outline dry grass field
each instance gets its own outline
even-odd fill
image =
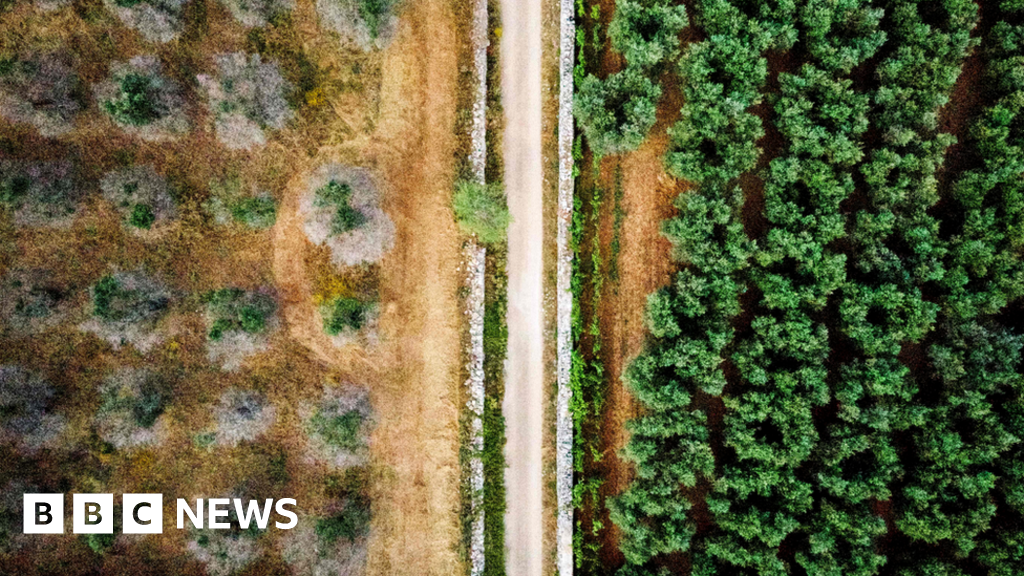
[[[193,0],[183,7],[181,35],[167,43],[152,43],[120,21],[97,0],[82,0],[47,13],[26,2],[15,3],[0,17],[0,61],[53,50],[66,55],[78,76],[81,105],[70,133],[44,139],[32,125],[0,119],[0,158],[28,164],[70,159],[82,198],[72,224],[64,228],[19,225],[10,208],[0,213],[0,277],[39,268],[62,293],[67,312],[56,325],[31,333],[15,330],[9,318],[0,318],[0,365],[16,365],[42,377],[55,391],[50,409],[66,419],[55,445],[36,452],[8,444],[0,445],[0,484],[5,500],[16,491],[18,507],[1,511],[0,574],[273,574],[339,572],[339,564],[290,558],[291,533],[271,529],[256,539],[256,553],[237,569],[226,572],[188,552],[189,531],[173,530],[174,498],[212,497],[239,492],[297,499],[303,523],[328,516],[363,493],[373,504],[368,534],[354,538],[355,552],[340,573],[455,575],[464,572],[459,519],[458,400],[460,381],[459,236],[449,206],[454,168],[459,39],[452,4],[445,0],[409,0],[403,4],[393,40],[384,49],[365,51],[322,29],[312,0],[298,0],[289,15],[248,30],[217,0]],[[395,224],[394,245],[380,262],[338,269],[326,249],[307,241],[298,207],[310,174],[330,162],[367,167],[379,177],[382,208]],[[165,496],[165,532],[155,537],[118,536],[112,544],[91,549],[86,539],[68,534],[27,540],[19,536],[21,486],[55,492],[162,492]],[[259,51],[265,62],[277,62],[292,91],[286,95],[294,116],[280,129],[264,128],[265,144],[242,150],[226,146],[197,75],[217,75],[216,54]],[[91,95],[91,87],[107,78],[110,65],[142,54],[155,55],[164,75],[181,88],[189,131],[173,139],[149,140],[119,128]],[[167,310],[154,327],[156,344],[144,351],[134,345],[113,346],[78,327],[91,313],[90,287],[107,273],[138,270],[161,280],[171,295]],[[165,376],[170,390],[157,443],[116,451],[95,436],[101,384],[114,369],[145,366]],[[246,358],[239,370],[225,371],[209,361],[202,294],[225,287],[268,290],[277,297],[276,321],[269,323],[269,347]],[[374,410],[368,466],[334,469],[311,457],[304,408],[319,401],[326,386],[367,388]],[[173,189],[177,219],[136,234],[100,194],[98,182],[107,172],[140,163],[151,165]],[[260,437],[234,446],[206,443],[203,436],[217,427],[216,405],[224,392],[232,388],[255,391],[273,412],[273,423]],[[324,331],[319,305],[339,296],[373,297],[381,311],[374,344],[339,347]],[[270,195],[276,205],[276,223],[267,230],[214,223],[207,208],[213,182],[239,181],[243,191]]]

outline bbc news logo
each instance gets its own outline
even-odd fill
[[[274,521],[277,529],[290,529],[296,526],[298,519],[296,513],[286,507],[296,505],[295,499],[287,498],[276,500],[266,499],[261,509],[259,501],[251,500],[246,507],[241,499],[209,498],[205,503],[208,514],[204,516],[204,499],[197,499],[194,509],[184,498],[176,500],[176,527],[184,530],[186,517],[196,529],[204,529],[204,522],[209,529],[230,529],[232,524],[228,521],[233,506],[236,521],[241,529],[248,529],[253,522],[260,529],[268,529],[272,510],[288,522]],[[112,534],[114,530],[114,494],[72,494],[72,526],[74,534]],[[64,516],[65,494],[24,494],[23,507],[24,534],[64,534]],[[128,534],[159,534],[163,532],[163,494],[122,494],[122,532]]]

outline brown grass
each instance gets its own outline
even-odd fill
[[[95,388],[104,372],[119,365],[175,366],[182,375],[169,413],[174,431],[161,447],[58,464],[38,459],[27,464],[9,451],[0,450],[0,486],[17,466],[27,466],[38,484],[48,485],[64,474],[74,482],[69,491],[165,492],[165,518],[174,523],[173,496],[222,495],[243,479],[267,473],[267,449],[301,455],[304,439],[296,407],[320,396],[324,381],[369,385],[378,423],[372,439],[371,490],[374,501],[368,572],[372,574],[463,574],[459,525],[458,408],[461,314],[457,304],[459,237],[448,205],[453,179],[454,126],[458,44],[450,2],[442,0],[407,1],[398,39],[382,54],[360,54],[340,48],[330,34],[320,32],[311,0],[298,0],[290,46],[300,47],[321,72],[317,93],[290,127],[269,135],[269,145],[252,152],[228,152],[217,144],[204,106],[192,87],[187,89],[193,132],[176,142],[149,144],[120,133],[93,103],[81,116],[76,130],[60,141],[44,141],[25,128],[0,122],[0,133],[15,155],[38,160],[74,155],[79,159],[90,200],[71,230],[58,234],[44,230],[15,229],[6,218],[0,225],[0,275],[10,266],[44,266],[80,293],[113,265],[125,270],[144,265],[184,296],[227,285],[249,288],[275,283],[285,327],[272,336],[270,351],[255,356],[239,374],[211,370],[206,361],[201,313],[193,300],[184,297],[175,307],[165,343],[144,357],[127,346],[115,351],[69,326],[38,337],[2,341],[0,363],[19,363],[46,374],[71,412],[77,442],[84,442],[87,421],[98,404]],[[375,350],[335,349],[323,334],[312,296],[331,288],[323,257],[306,240],[295,209],[305,175],[329,160],[374,166],[385,180],[385,207],[397,226],[396,246],[376,272],[382,292],[381,345]],[[209,27],[201,34],[153,48],[108,15],[88,26],[70,9],[40,17],[19,5],[0,22],[0,54],[19,47],[76,46],[80,76],[87,85],[106,77],[106,62],[154,51],[164,61],[165,72],[185,85],[196,72],[209,72],[213,53],[245,49],[245,32],[215,0],[206,0]],[[124,232],[115,215],[100,199],[94,180],[117,165],[125,150],[138,162],[151,163],[179,189],[182,220],[161,237],[143,241]],[[278,420],[261,444],[208,452],[194,449],[190,436],[210,423],[209,407],[228,386],[258,389],[277,407]],[[281,202],[277,226],[269,233],[211,228],[199,216],[209,180],[230,174],[273,191]],[[106,574],[156,572],[200,574],[203,569],[183,555],[184,535],[173,528],[136,546],[118,546],[122,553],[103,567]],[[327,502],[326,469],[292,456],[286,467],[291,480],[277,492],[298,498],[302,509],[314,512]],[[60,541],[55,557],[73,560],[69,575],[89,570],[92,561],[73,562],[82,549],[69,537]],[[250,567],[245,574],[282,574],[281,561],[267,557]],[[31,558],[14,561],[25,575],[48,570]],[[369,279],[356,274],[353,284],[363,286]]]

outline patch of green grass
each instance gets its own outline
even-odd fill
[[[504,365],[507,349],[508,332],[506,319],[507,305],[507,279],[506,270],[507,248],[503,243],[490,248],[487,253],[485,296],[484,345],[485,402],[483,416],[484,447],[482,457],[484,472],[484,536],[485,576],[505,576],[505,532],[506,490],[504,479],[506,464],[504,450],[506,442],[505,432],[506,428],[502,408],[504,393]]]

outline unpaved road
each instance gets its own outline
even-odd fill
[[[543,568],[542,454],[544,401],[542,273],[542,187],[541,10],[540,0],[501,0],[502,29],[501,58],[502,96],[506,120],[504,138],[504,173],[509,205],[513,218],[509,231],[508,258],[508,331],[507,368],[503,409],[507,428],[506,459],[508,463],[505,478],[507,490],[506,538],[508,576],[540,576]]]
[[[455,125],[459,43],[451,0],[412,0],[403,12],[398,35],[383,55],[379,117],[372,140],[358,162],[375,168],[385,185],[384,207],[396,224],[395,246],[380,264],[381,294],[380,346],[373,350],[337,349],[323,333],[305,266],[309,247],[297,209],[305,184],[301,176],[288,186],[274,233],[274,270],[290,335],[325,363],[370,389],[376,424],[371,441],[373,513],[366,576],[460,576],[466,572],[460,553],[459,391],[461,384],[461,311],[457,295],[462,279],[459,269],[461,238],[451,213],[450,197],[454,179]],[[309,169],[324,162],[350,162],[351,151],[324,146]]]

